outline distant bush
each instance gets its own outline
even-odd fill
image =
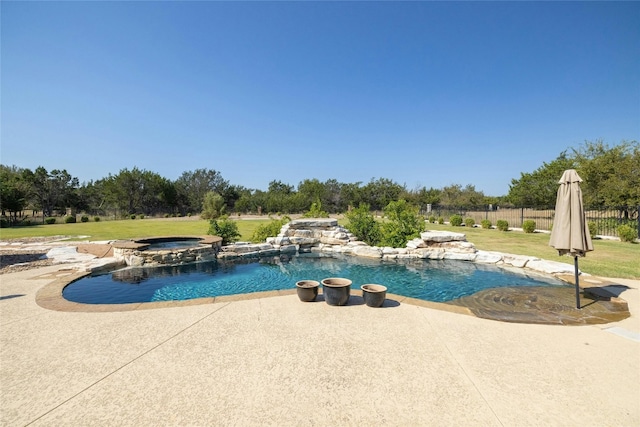
[[[598,232],[598,226],[596,222],[594,221],[589,221],[588,223],[588,227],[591,238],[595,238]]]
[[[472,218],[466,218],[464,221],[466,227],[473,227],[475,224],[475,220]]]
[[[56,218],[53,217],[49,217],[45,219],[45,223],[48,224],[52,224],[56,223]]]
[[[261,225],[255,230],[251,238],[251,241],[257,243],[264,242],[269,237],[274,237],[278,235],[283,225],[284,225],[291,221],[290,217],[284,216],[280,219],[273,220],[269,223]]]
[[[443,223],[444,225],[444,219],[443,217],[439,217],[438,220],[438,224],[442,225]]]
[[[508,231],[509,227],[508,221],[504,220],[497,220],[496,225],[497,229],[501,231]]]
[[[461,226],[463,222],[463,220],[462,216],[455,214],[457,215],[452,215],[449,219],[449,221],[451,226]]]
[[[236,242],[241,235],[238,230],[237,223],[234,221],[229,219],[226,215],[210,221],[210,227],[207,234],[212,235],[218,236],[222,238],[222,245],[227,245]]]
[[[100,220],[101,220],[99,216],[95,216],[94,219],[95,222],[100,222]]]
[[[188,217],[191,217],[192,215],[191,211],[190,213],[189,211],[187,214]]]
[[[76,223],[77,221],[75,216],[66,216],[64,220],[65,223]]]
[[[84,214],[81,218],[81,222],[84,223],[88,222],[89,221],[89,217],[88,216],[84,216]]]
[[[432,224],[436,222],[436,217],[432,215],[428,218],[429,223],[433,223]]]
[[[144,219],[145,217],[145,215],[144,214],[140,214],[138,215],[139,219]]]
[[[525,220],[522,225],[523,231],[526,233],[534,233],[536,226],[536,222],[533,220]]]
[[[135,214],[131,214],[130,217],[130,219],[134,220],[136,219],[136,215]]]
[[[492,227],[492,223],[490,220],[486,219],[485,219],[481,221],[481,227],[484,229],[489,229]]]
[[[630,243],[634,242],[637,237],[638,239],[638,234],[635,228],[628,225],[620,225],[617,229],[617,233],[620,238],[622,242],[630,242]]]
[[[10,224],[8,220],[4,218],[1,218],[0,221],[0,228],[8,228]]]
[[[170,214],[169,213],[165,213],[164,216],[164,218],[169,218],[170,216]]]

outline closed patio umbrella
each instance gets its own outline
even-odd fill
[[[578,257],[584,257],[587,251],[593,251],[593,246],[584,211],[581,189],[579,183],[583,181],[574,169],[565,170],[559,182],[560,185],[557,194],[554,220],[549,245],[557,249],[560,256],[569,255],[574,257],[576,296],[576,308],[580,309]]]

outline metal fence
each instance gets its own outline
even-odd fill
[[[551,230],[555,213],[553,208],[546,209],[528,208],[521,207],[517,208],[507,208],[489,206],[469,209],[446,206],[434,206],[420,212],[428,218],[432,216],[437,219],[442,217],[445,221],[449,221],[450,216],[457,214],[464,218],[472,218],[476,224],[480,224],[482,220],[489,220],[494,226],[498,220],[506,220],[511,228],[521,228],[524,221],[529,220],[535,221],[537,230]],[[596,230],[595,235],[618,237],[617,228],[621,225],[628,225],[637,229],[640,237],[640,219],[638,214],[640,206],[635,207],[585,208],[586,221]]]

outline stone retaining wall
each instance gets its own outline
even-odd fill
[[[346,229],[338,225],[336,219],[297,219],[283,226],[278,236],[267,238],[265,243],[257,244],[242,242],[223,247],[218,255],[219,259],[232,259],[242,257],[276,256],[282,254],[292,254],[306,252],[316,252],[342,254],[369,258],[400,261],[413,259],[458,260],[487,264],[503,265],[508,267],[527,268],[544,274],[573,274],[574,270],[572,265],[544,260],[533,257],[478,250],[472,243],[467,241],[465,234],[452,232],[431,230],[421,233],[420,237],[409,241],[405,248],[375,247],[358,240]]]
[[[200,238],[199,245],[190,247],[186,247],[170,248],[158,250],[146,250],[149,245],[149,239],[145,240],[145,244],[140,241],[120,241],[113,244],[114,256],[117,260],[125,263],[129,266],[139,266],[150,267],[166,265],[173,265],[186,264],[201,261],[208,261],[215,260],[221,248],[221,238],[216,236],[204,236],[196,237],[192,236],[184,237],[174,237],[175,240],[196,238]],[[171,238],[158,238],[165,241],[171,240]]]

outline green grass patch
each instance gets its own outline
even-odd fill
[[[573,265],[573,258],[569,256],[559,256],[557,251],[549,245],[550,235],[545,233],[526,233],[518,231],[502,232],[496,229],[491,229],[456,227],[446,225],[428,224],[427,229],[452,231],[466,234],[467,240],[473,243],[477,249],[506,253],[532,256],[544,259]],[[613,278],[640,279],[640,270],[637,265],[640,258],[640,244],[608,240],[593,240],[594,251],[587,253],[585,257],[579,259],[579,267],[581,271],[594,275]]]
[[[0,229],[0,240],[34,237],[69,236],[71,240],[87,240],[91,241],[104,240],[112,240],[183,235],[206,235],[210,225],[208,220],[190,219],[145,219],[136,221],[126,220],[119,220],[66,224],[37,225],[25,227],[4,228]],[[238,228],[241,235],[241,240],[248,241],[259,226],[270,222],[270,219],[238,220]]]

